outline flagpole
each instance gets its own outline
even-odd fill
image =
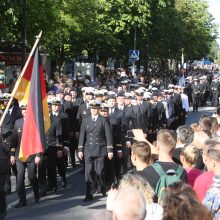
[[[37,46],[40,40],[42,34],[42,30],[39,34],[39,35],[36,36],[36,40],[29,55],[24,67],[23,67],[22,71],[19,76],[17,80],[13,90],[11,94],[10,100],[9,101],[1,118],[0,123],[0,127],[1,127],[5,117],[13,100],[15,94],[22,78],[26,70],[31,58],[32,57]]]

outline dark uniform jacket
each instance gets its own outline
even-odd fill
[[[122,118],[120,117],[120,113],[118,109],[116,108],[115,107],[114,113],[110,114],[108,118],[109,118],[109,121],[112,133],[113,141],[113,146],[115,150],[122,150]]]
[[[7,173],[9,169],[10,162],[9,161],[9,155],[8,151],[9,151],[8,143],[5,143],[5,142],[0,134],[0,173]]]
[[[220,82],[218,81],[212,81],[211,85],[211,89],[212,93],[219,93],[220,91]]]
[[[182,111],[183,110],[182,103],[181,95],[177,93],[175,93],[173,97],[174,110],[174,114],[175,116],[179,116],[179,115]]]
[[[78,108],[81,104],[85,103],[84,102],[83,98],[79,97],[78,97],[73,100],[72,101],[72,105],[74,106],[78,106]]]
[[[62,142],[63,146],[69,146],[70,142],[70,135],[71,125],[72,121],[71,121],[69,116],[68,114],[64,112],[61,112],[57,115],[61,118],[62,128]]]
[[[199,84],[200,89],[200,93],[203,94],[206,92],[208,92],[210,90],[210,86],[208,82],[204,82]]]
[[[2,125],[2,132],[6,135],[4,136],[8,136],[12,134],[14,125],[16,120],[21,118],[23,117],[21,111],[19,107],[14,105],[12,111],[10,115],[9,113],[9,111],[6,115]]]
[[[62,105],[62,112],[67,114],[68,116],[69,121],[71,126],[68,128],[72,131],[73,131],[74,117],[74,109],[71,101],[64,101]]]
[[[76,130],[79,131],[80,129],[81,124],[83,119],[88,117],[91,116],[90,108],[87,108],[87,104],[85,101],[84,103],[80,105],[77,113],[77,117],[76,117],[78,122],[77,123]]]
[[[149,102],[143,101],[143,102],[140,106],[139,104],[139,108],[138,115],[137,116],[139,125],[141,129],[145,132],[147,131],[149,124],[149,120],[151,116],[152,112],[151,104]]]
[[[108,119],[99,115],[96,121],[93,121],[91,116],[84,119],[81,126],[79,140],[79,152],[83,152],[83,148],[84,149],[84,153],[86,158],[91,157],[95,157],[106,156],[108,151],[109,152],[113,152],[113,148],[112,135],[111,128]]]
[[[51,125],[46,134],[46,142],[48,147],[51,146],[58,146],[56,147],[60,150],[62,150],[63,144],[62,146],[63,140],[63,135],[62,124],[61,117],[58,113],[58,117],[52,114],[51,113],[50,118]]]
[[[198,85],[194,84],[192,86],[192,94],[193,96],[198,95],[199,95],[200,91],[200,86],[197,84]]]
[[[124,130],[126,131],[127,130],[136,129],[140,128],[138,120],[139,111],[140,111],[138,106],[134,106],[133,105],[129,106],[125,106],[124,113],[124,127],[126,127],[128,128]]]
[[[157,102],[159,116],[158,120],[159,118],[159,126],[163,126],[161,125],[166,124],[166,116],[164,104],[161,102]]]
[[[151,105],[152,109],[151,107],[152,111],[151,118],[150,122],[151,120],[151,124],[150,129],[154,129],[153,130],[158,128],[159,126],[159,111],[158,106],[156,101],[155,103]]]

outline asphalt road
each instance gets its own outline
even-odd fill
[[[58,219],[67,220],[82,220],[89,219],[95,210],[105,207],[105,198],[103,198],[101,194],[97,194],[92,202],[88,202],[86,203],[82,201],[84,197],[85,187],[84,180],[84,176],[81,172],[82,168],[79,166],[77,169],[68,169],[68,185],[66,189],[62,189],[61,183],[57,185],[59,186],[57,193],[48,195],[42,198],[39,203],[35,203],[33,193],[31,189],[27,188],[27,206],[17,209],[13,207],[17,202],[17,193],[15,192],[11,194],[7,197],[8,205],[8,213],[6,219],[9,220],[30,220],[54,220]]]
[[[101,194],[95,195],[94,201],[85,203],[82,201],[84,197],[85,189],[84,176],[81,172],[82,169],[79,164],[75,169],[68,169],[68,187],[64,190],[59,183],[59,188],[56,194],[51,194],[46,196],[41,199],[39,203],[34,202],[32,190],[27,187],[27,206],[19,209],[14,208],[14,206],[18,201],[17,193],[15,192],[7,196],[8,208],[8,212],[6,220],[67,220],[85,220],[90,219],[95,210],[101,209],[105,208],[105,202],[106,198],[103,198]],[[212,115],[216,109],[212,107],[204,107],[199,109],[199,112],[196,113],[190,112],[187,119],[186,124],[196,123],[199,119],[202,114]],[[15,180],[13,176],[12,181],[15,184]],[[15,185],[13,188],[15,189]]]

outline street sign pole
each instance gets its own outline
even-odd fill
[[[132,61],[132,67],[133,65],[132,71],[133,75],[135,72],[135,68],[134,70],[135,66],[135,61]]]
[[[136,50],[136,26],[135,26],[134,39],[134,50]]]
[[[184,48],[181,49],[182,53],[181,60],[182,68],[184,65]]]
[[[135,26],[134,39],[134,52],[136,49],[136,24]],[[132,65],[133,67],[132,72],[134,75],[135,71],[134,69],[135,65],[135,61],[136,60],[132,61]]]
[[[135,24],[134,31],[134,46],[133,50],[130,50],[129,53],[129,60],[131,61],[132,65],[132,72],[134,75],[135,71],[135,63],[138,59],[139,61],[139,51],[137,50],[136,49],[137,31],[137,28]]]
[[[130,50],[129,53],[129,60],[132,64],[132,68],[133,68],[132,72],[134,75],[135,71],[134,69],[135,67],[135,62],[139,60],[139,56],[140,52],[139,50]]]

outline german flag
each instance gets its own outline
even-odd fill
[[[43,70],[40,61],[40,57],[39,50],[37,47],[34,54],[31,58],[26,70],[25,71],[22,78],[20,79],[19,84],[14,94],[14,98],[18,99],[18,100],[27,105],[26,116],[24,122],[21,141],[20,147],[19,158],[20,160],[24,161],[31,155],[43,152],[45,148],[46,144],[45,135],[50,126],[50,121],[48,108],[47,101],[46,90],[45,86]]]

